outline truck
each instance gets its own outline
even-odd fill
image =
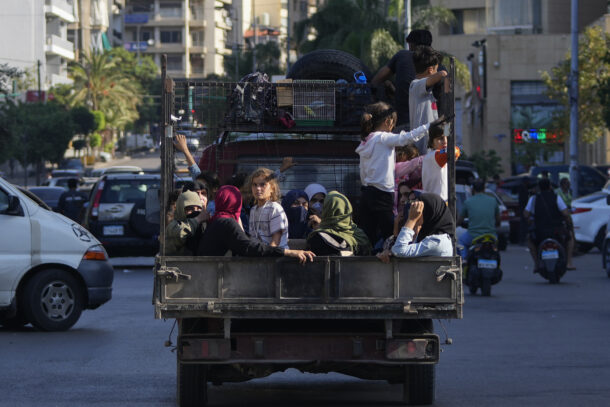
[[[214,115],[198,119],[205,123],[212,142],[201,154],[200,168],[217,172],[221,179],[265,165],[272,166],[289,152],[298,164],[281,182],[282,189],[303,188],[306,183],[321,182],[329,189],[342,190],[355,204],[359,194],[358,160],[354,150],[359,140],[359,115],[372,98],[369,85],[320,81],[269,83],[259,77],[251,82],[220,83],[173,80],[167,75],[163,59],[162,79],[163,87],[162,103],[161,186],[158,212],[160,225],[160,252],[155,261],[153,305],[157,319],[175,319],[177,324],[176,355],[177,397],[179,406],[206,406],[209,385],[247,381],[291,368],[314,373],[337,372],[365,379],[382,380],[403,385],[403,403],[407,405],[433,404],[435,396],[435,369],[443,345],[452,342],[448,337],[443,343],[434,330],[433,320],[463,318],[462,262],[459,256],[443,257],[393,258],[388,265],[373,256],[338,257],[320,256],[302,266],[295,259],[197,256],[179,257],[165,255],[165,203],[175,181],[173,137],[177,118],[185,109]],[[450,206],[455,214],[453,137],[449,137]],[[452,113],[454,69],[451,62],[449,80],[445,87],[445,105]],[[290,248],[302,248],[304,241],[290,240]],[[298,112],[304,96],[305,116]],[[445,130],[453,132],[453,124]]]

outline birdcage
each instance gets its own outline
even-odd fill
[[[297,126],[333,126],[335,119],[335,82],[331,80],[293,80],[293,115]]]

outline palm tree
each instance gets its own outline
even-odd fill
[[[121,129],[138,118],[137,106],[141,96],[141,90],[137,81],[121,72],[117,59],[113,59],[108,53],[92,52],[84,55],[81,62],[75,62],[70,65],[70,74],[74,81],[73,92],[70,99],[71,106],[85,105],[92,110],[98,110],[103,112],[109,127],[116,129]]]

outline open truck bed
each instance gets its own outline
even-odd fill
[[[370,100],[367,85],[297,84],[288,92],[295,97],[291,108],[296,120],[301,106],[316,117],[306,117],[289,130],[297,135],[288,141],[287,128],[277,125],[282,109],[274,100],[283,96],[276,84],[224,84],[185,82],[177,85],[166,74],[164,57],[162,107],[164,136],[161,145],[161,176],[160,225],[161,251],[156,260],[153,302],[156,318],[175,318],[178,324],[177,353],[177,393],[179,406],[206,406],[208,384],[248,380],[291,368],[307,372],[338,372],[366,379],[384,380],[403,384],[405,404],[432,404],[435,396],[435,364],[439,361],[440,339],[434,332],[433,319],[462,318],[463,302],[461,260],[459,256],[397,259],[385,264],[375,257],[319,257],[303,266],[294,259],[226,257],[171,257],[165,255],[165,202],[174,185],[174,154],[172,140],[176,116],[195,111],[199,121],[206,124],[208,140],[214,142],[202,155],[203,168],[226,172],[225,176],[235,174],[254,160],[258,166],[279,160],[280,144],[273,139],[277,132],[282,143],[293,146],[296,159],[302,159],[304,169],[309,161],[326,163],[328,180],[335,180],[336,189],[355,192],[349,199],[358,202],[359,182],[353,177],[348,155],[336,162],[338,152],[320,148],[322,141],[326,147],[344,141],[349,145],[358,138],[359,113]],[[455,175],[454,138],[449,136],[449,206],[455,217]],[[450,81],[445,88],[444,111],[452,114],[454,66],[450,62]],[[244,148],[250,144],[230,141],[232,131],[245,141],[255,139],[261,151]],[[309,98],[308,105],[300,106],[296,95],[302,93]],[[304,174],[311,177],[320,166],[307,167]],[[311,157],[308,149],[317,150],[319,156]],[[261,97],[247,99],[254,93]]]

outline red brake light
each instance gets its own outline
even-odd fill
[[[104,186],[104,181],[100,181],[94,198],[92,207],[91,212],[91,217],[93,218],[97,218],[99,214],[99,206]]]
[[[572,208],[572,214],[576,214],[581,213],[588,212],[592,210],[592,208]]]
[[[505,221],[508,220],[509,220],[510,215],[508,210],[505,210],[501,212],[501,220]]]

